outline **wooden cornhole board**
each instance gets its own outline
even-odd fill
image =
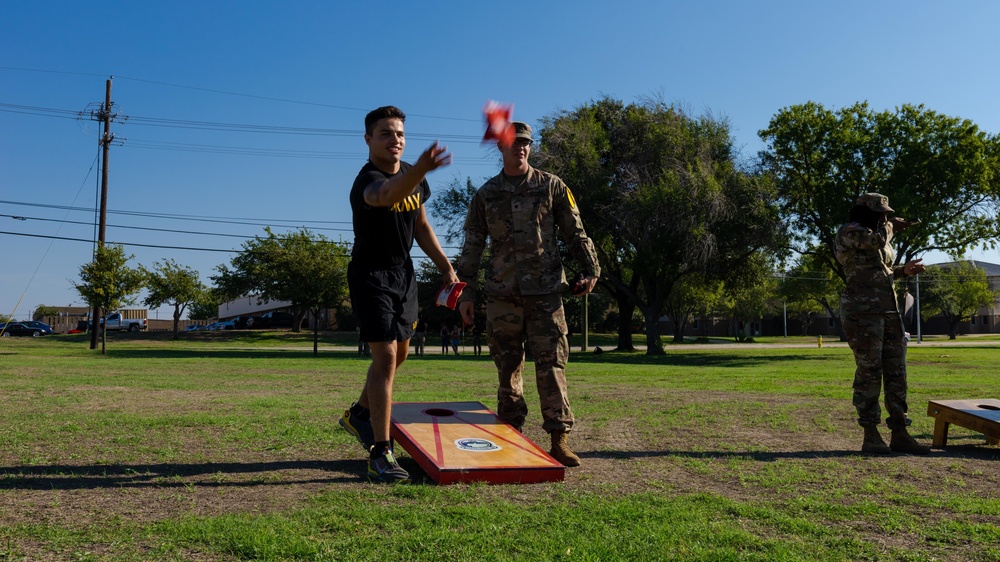
[[[935,426],[932,444],[936,447],[944,447],[947,441],[949,425],[954,424],[984,434],[988,443],[994,445],[1000,443],[1000,400],[994,399],[969,399],[965,400],[943,400],[929,401],[928,408],[928,415],[935,418]]]
[[[498,418],[495,413],[478,402],[393,403],[390,435],[437,484],[449,484],[462,482],[511,483],[535,483],[564,480],[565,468],[531,440]]]

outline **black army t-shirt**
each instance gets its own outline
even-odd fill
[[[352,210],[355,239],[352,251],[352,260],[354,264],[368,270],[386,269],[404,264],[409,257],[414,239],[415,222],[421,208],[430,196],[430,188],[426,180],[421,181],[413,193],[402,201],[390,207],[373,207],[364,202],[364,191],[368,186],[377,181],[389,179],[410,170],[411,165],[401,161],[400,171],[395,174],[389,174],[379,169],[369,161],[360,171],[353,185],[350,196]]]

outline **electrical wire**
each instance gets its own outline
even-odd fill
[[[313,220],[295,221],[279,219],[246,218],[199,215],[190,215],[167,213],[157,213],[123,210],[114,210],[110,209],[106,212],[110,215],[119,215],[146,218],[173,219],[200,222],[261,226],[297,227],[309,224],[329,225],[338,224],[351,224],[353,221],[317,221]],[[78,207],[4,200],[0,200],[0,204],[5,204],[40,208],[65,209],[90,213],[93,208]]]

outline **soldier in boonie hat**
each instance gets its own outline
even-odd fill
[[[514,127],[515,133],[515,139],[525,139],[529,141],[529,142],[533,142],[532,135],[532,131],[531,127],[527,124],[523,122],[513,122],[510,124]]]
[[[888,206],[888,197],[887,197],[878,193],[873,193],[864,193],[857,199],[856,204],[860,206],[865,206],[874,211],[884,213],[890,213],[894,212],[893,209]]]
[[[908,432],[909,419],[907,414],[906,337],[901,310],[895,290],[894,280],[922,273],[925,269],[921,259],[912,259],[901,265],[897,264],[893,239],[894,233],[920,221],[907,221],[897,216],[889,217],[894,211],[888,204],[888,198],[878,193],[862,193],[850,213],[851,222],[841,226],[836,235],[835,257],[843,269],[845,285],[841,295],[840,310],[845,336],[854,355],[856,365],[852,401],[857,413],[858,424],[863,428],[862,454],[904,453],[924,455],[930,453],[930,447],[915,440]],[[883,399],[887,416],[885,422],[891,431],[890,443],[886,444],[878,430],[882,415],[880,395]]]

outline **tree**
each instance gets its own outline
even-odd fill
[[[140,270],[128,267],[127,262],[132,259],[133,255],[126,256],[122,245],[110,244],[97,247],[93,261],[79,267],[81,282],[74,285],[81,297],[90,307],[97,307],[105,311],[112,311],[134,302],[133,296],[143,288],[144,276]],[[106,331],[101,323],[99,326],[102,354],[106,352]]]
[[[162,263],[154,261],[154,268],[150,270],[140,267],[145,278],[145,282],[148,293],[144,301],[145,306],[152,308],[157,308],[164,304],[169,304],[173,306],[173,337],[177,339],[179,331],[179,321],[186,308],[198,299],[206,289],[200,280],[198,272],[188,267],[179,265],[171,258]]]
[[[832,269],[815,254],[801,254],[795,266],[782,277],[778,289],[779,296],[785,301],[789,313],[798,318],[802,323],[805,336],[813,318],[823,312],[833,319],[842,338],[844,337],[839,312],[840,296],[844,286],[844,281],[835,275]]]
[[[949,329],[949,339],[956,339],[960,322],[970,321],[980,308],[993,304],[997,296],[997,292],[991,289],[985,271],[976,266],[973,261],[960,261],[941,266],[929,266],[925,273],[921,275],[921,316],[930,317],[939,314],[945,318]]]
[[[933,249],[959,256],[972,246],[995,247],[1000,226],[997,211],[1000,204],[1000,143],[997,136],[987,135],[969,120],[944,116],[920,106],[904,105],[894,111],[874,112],[863,102],[834,112],[813,101],[780,110],[759,135],[768,145],[761,155],[763,164],[775,178],[779,196],[781,214],[793,230],[793,250],[816,258],[809,262],[817,270],[830,270],[843,281],[845,274],[834,253],[836,229],[848,219],[848,213],[860,193],[879,192],[889,197],[890,204],[898,216],[921,220],[923,224],[900,233],[894,238],[897,265]]]
[[[35,309],[32,315],[32,319],[36,321],[40,321],[47,316],[55,316],[59,313],[59,309],[57,307],[44,305],[38,305]]]
[[[289,301],[296,316],[293,331],[300,331],[303,314],[312,312],[314,320],[314,355],[318,355],[318,340],[319,320],[327,309],[341,306],[348,295],[346,273],[350,252],[345,244],[327,239],[321,235],[313,235],[308,229],[277,235],[266,227],[266,237],[257,237],[244,243],[243,250],[232,259],[231,266],[221,265],[217,268],[219,275],[211,277],[221,293],[229,299],[256,295],[260,300]]]
[[[461,243],[464,236],[464,222],[467,215],[468,209],[474,195],[478,189],[473,183],[471,179],[467,177],[464,186],[458,178],[453,179],[437,196],[431,198],[428,203],[433,215],[444,226],[440,230],[442,236],[447,243]]]
[[[762,253],[749,257],[743,266],[745,273],[739,280],[734,279],[726,283],[723,290],[723,297],[720,301],[721,310],[733,320],[735,340],[739,342],[753,342],[754,334],[750,328],[753,321],[762,319],[764,315],[775,311],[780,301],[776,300],[778,284],[772,275],[773,269],[773,262],[771,257]]]
[[[216,288],[207,288],[196,296],[189,306],[189,316],[191,319],[202,320],[217,318],[218,313],[218,309],[223,301],[223,299]]]
[[[723,285],[722,281],[708,279],[705,275],[697,273],[681,278],[672,288],[669,296],[665,303],[665,311],[673,322],[674,333],[673,338],[674,343],[683,343],[686,326],[689,321],[698,316],[704,316],[710,311],[714,310],[723,295]]]
[[[654,99],[628,105],[608,97],[570,111],[562,111],[543,120],[542,141],[538,153],[541,166],[560,176],[574,192],[588,231],[597,248],[602,268],[601,287],[614,297],[620,312],[619,349],[632,349],[630,318],[637,307],[644,317],[648,354],[663,354],[658,323],[672,289],[685,275],[703,274],[707,280],[738,281],[743,260],[765,248],[777,254],[783,230],[768,177],[751,173],[738,166],[728,123],[709,115],[693,118],[679,108]]]

